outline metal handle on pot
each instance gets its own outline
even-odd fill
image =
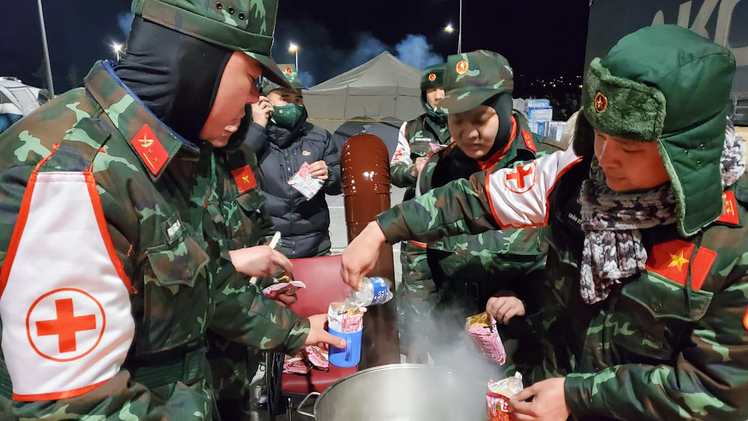
[[[321,394],[317,392],[311,392],[305,397],[304,398],[299,405],[297,411],[299,414],[303,415],[316,419],[315,415],[311,413],[303,412],[301,409],[310,398],[314,395],[318,396]]]

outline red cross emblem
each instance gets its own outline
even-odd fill
[[[535,184],[535,163],[533,162],[523,166],[518,166],[514,171],[506,173],[504,184],[511,191],[519,194],[529,191]]]
[[[28,339],[33,349],[44,358],[59,362],[67,362],[81,358],[91,352],[100,342],[104,332],[106,320],[102,305],[94,297],[82,290],[70,288],[63,288],[46,293],[37,299],[32,305],[28,313],[26,323]]]

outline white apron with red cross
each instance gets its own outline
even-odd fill
[[[112,245],[92,172],[35,172],[30,178],[0,277],[0,316],[2,320],[2,349],[13,386],[13,399],[20,401],[57,400],[81,395],[95,388],[119,373],[133,338],[134,327],[129,298],[130,284]]]

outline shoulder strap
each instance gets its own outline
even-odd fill
[[[46,168],[47,170],[62,171],[87,171],[91,166],[96,156],[101,150],[102,147],[112,135],[100,119],[88,118],[83,118],[73,127],[57,146],[55,152],[44,162],[40,165],[39,169]]]

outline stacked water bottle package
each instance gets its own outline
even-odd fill
[[[525,101],[525,113],[527,116],[531,131],[541,136],[548,136],[553,114],[553,110],[548,99],[530,99]]]

